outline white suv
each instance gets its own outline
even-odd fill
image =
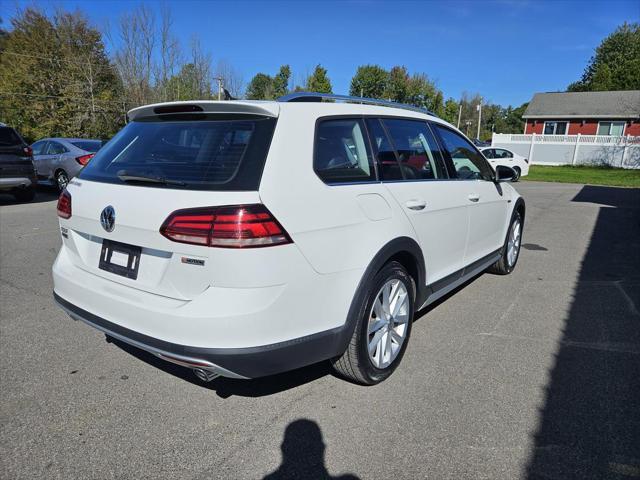
[[[271,102],[244,101],[167,103],[136,108],[129,113],[130,123],[103,147],[60,196],[58,207],[63,245],[53,266],[55,300],[75,319],[79,319],[115,338],[195,371],[203,381],[217,377],[255,378],[330,359],[341,375],[359,383],[374,384],[388,377],[400,362],[409,340],[414,313],[487,269],[500,274],[509,274],[517,262],[525,213],[524,201],[507,182],[515,173],[506,166],[494,172],[475,146],[454,127],[425,111],[388,102],[300,92]]]

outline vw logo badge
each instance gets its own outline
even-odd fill
[[[115,225],[115,211],[113,207],[109,205],[102,210],[100,217],[100,222],[105,231],[110,232],[114,231]]]

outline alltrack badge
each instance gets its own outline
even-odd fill
[[[193,265],[204,266],[206,261],[199,259],[185,257],[181,257],[181,262],[187,264]]]
[[[100,222],[105,231],[110,232],[114,231],[115,225],[115,211],[113,207],[109,205],[102,210],[100,217]]]

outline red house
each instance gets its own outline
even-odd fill
[[[571,92],[553,93],[537,93],[530,102],[523,116],[525,123],[524,134],[569,135],[583,134],[582,135],[640,136],[640,90],[627,91]]]

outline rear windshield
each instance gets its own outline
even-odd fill
[[[97,140],[94,141],[90,140],[85,140],[81,141],[74,141],[70,142],[76,147],[89,152],[94,153],[98,151],[101,148],[102,142]]]
[[[0,146],[7,146],[22,145],[22,140],[12,128],[8,127],[0,127]]]
[[[206,116],[201,120],[169,120],[154,119],[131,122],[103,147],[82,171],[79,178],[110,183],[129,183],[155,187],[196,189],[201,190],[257,190],[275,125],[275,118],[236,116],[225,118]]]

